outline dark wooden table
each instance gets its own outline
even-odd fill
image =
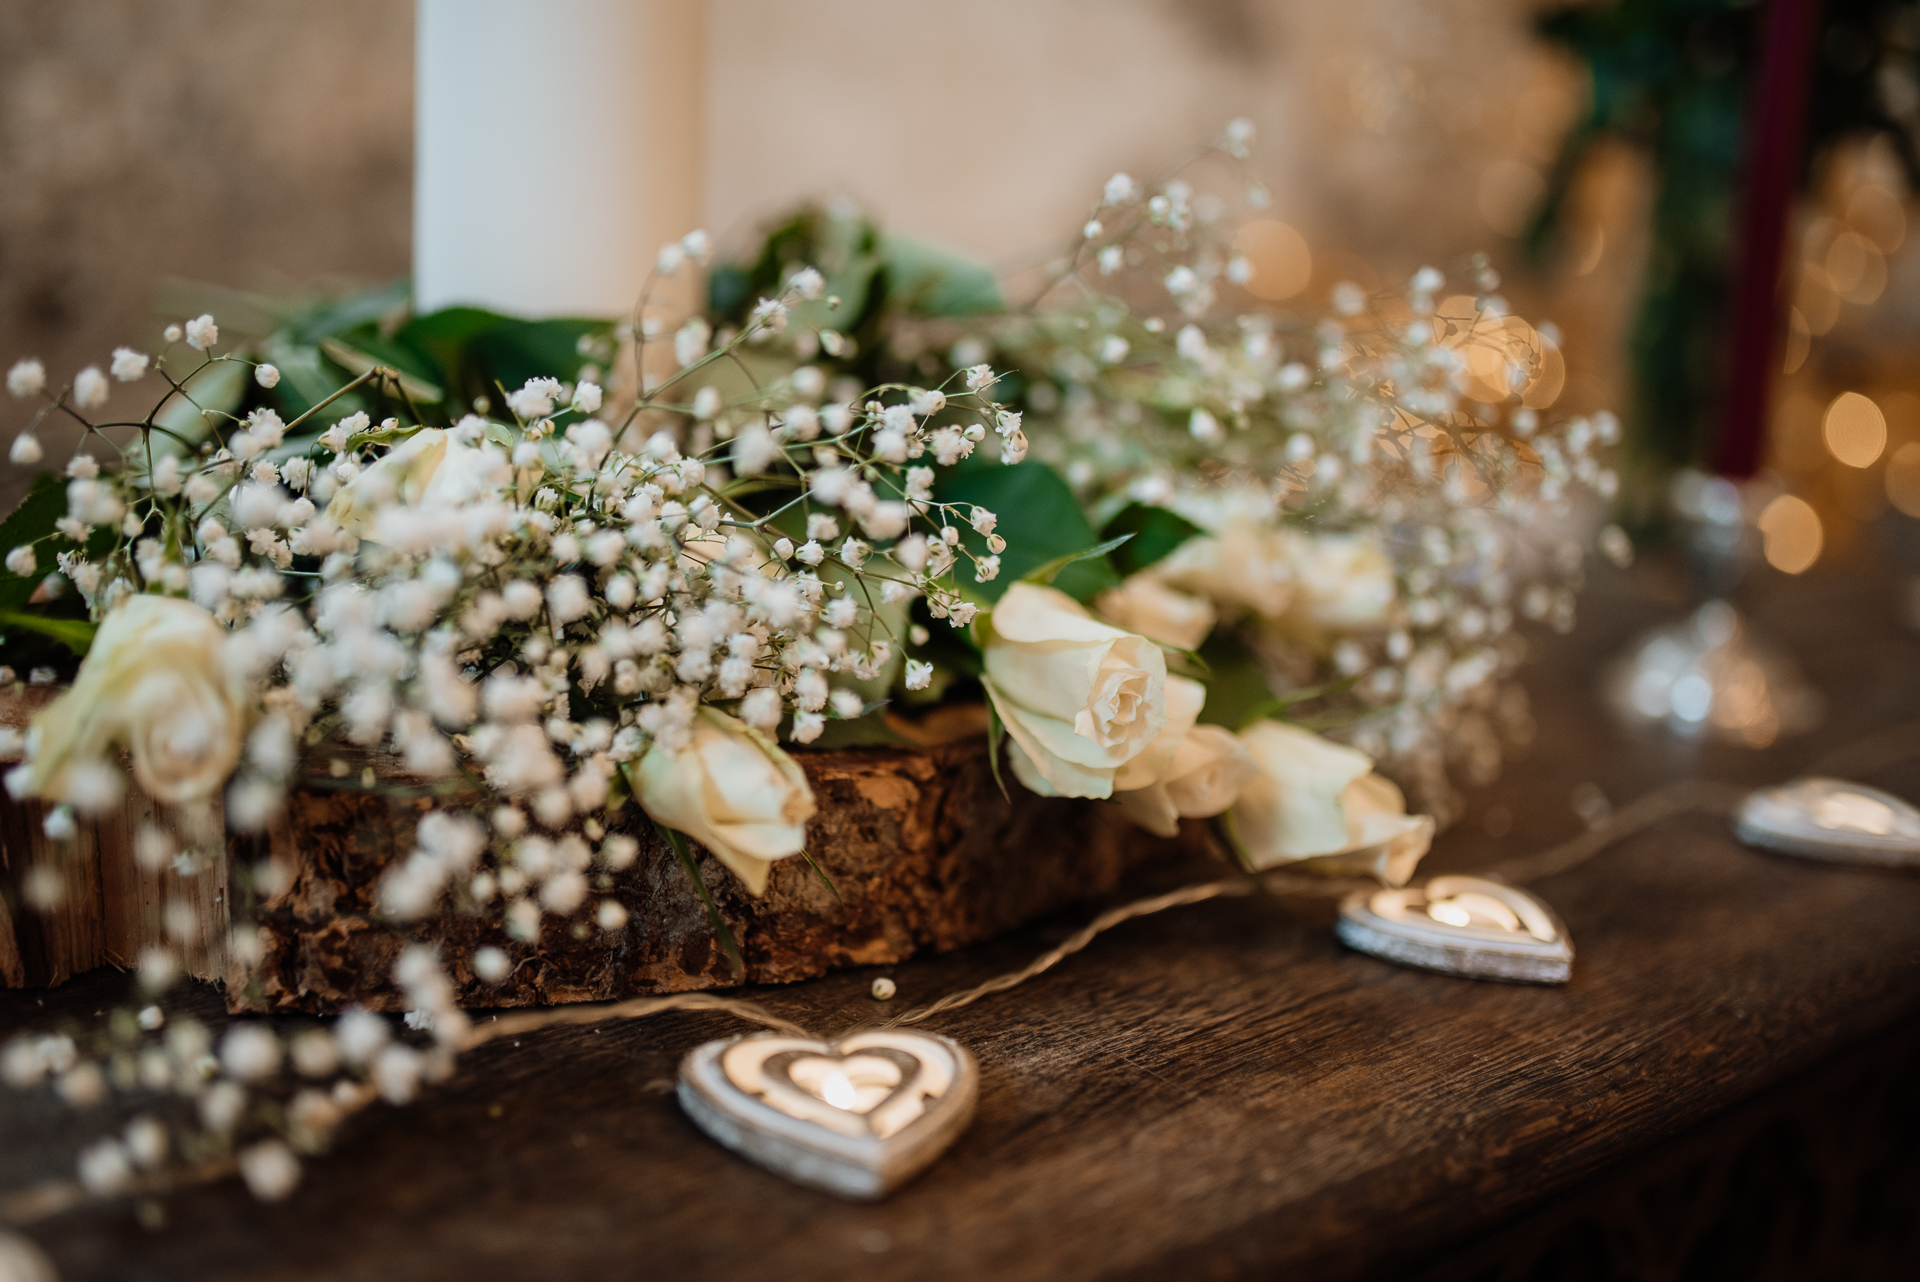
[[[932,1023],[977,1052],[983,1081],[977,1120],[940,1164],[885,1205],[857,1207],[785,1184],[713,1146],[682,1116],[670,1093],[679,1056],[737,1025],[710,1014],[542,1034],[477,1052],[421,1106],[363,1113],[288,1202],[262,1207],[233,1182],[179,1193],[140,1224],[126,1203],[83,1209],[31,1227],[67,1279],[760,1278],[1710,1277],[1919,1276],[1920,877],[1825,866],[1742,850],[1713,817],[1673,817],[1579,869],[1536,885],[1567,921],[1579,951],[1573,982],[1559,989],[1500,986],[1405,970],[1345,950],[1332,939],[1330,903],[1224,900],[1124,926],[1042,980]],[[1594,669],[1636,630],[1679,609],[1678,587],[1654,569],[1604,577],[1589,595],[1578,634],[1545,641],[1528,679],[1540,727],[1535,747],[1441,841],[1430,867],[1461,870],[1545,846],[1580,830],[1569,796],[1590,784],[1618,804],[1683,776],[1756,784],[1788,778],[1862,736],[1920,718],[1920,637],[1901,626],[1901,582],[1884,563],[1755,584],[1750,601],[1829,696],[1820,732],[1760,754],[1624,735],[1598,709]],[[1088,909],[963,953],[898,967],[899,1002],[915,1003],[1022,963],[1091,915]],[[65,1171],[76,1130],[42,1099],[0,1104],[0,1164],[6,1187]],[[831,1031],[873,1016],[867,972],[759,993],[778,1012]],[[0,1028],[54,1022],[116,1001],[124,981],[96,973],[54,992],[0,994]],[[1920,797],[1920,761],[1880,765],[1867,781]]]

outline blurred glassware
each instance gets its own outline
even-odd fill
[[[1813,729],[1824,711],[1824,701],[1780,645],[1757,633],[1729,598],[1760,553],[1764,514],[1780,498],[1766,482],[1739,483],[1689,470],[1677,474],[1670,491],[1671,504],[1684,532],[1682,542],[1701,603],[1684,618],[1644,633],[1604,672],[1603,689],[1610,707],[1629,725],[1656,728],[1683,738],[1709,737],[1739,746],[1765,749],[1781,737]]]

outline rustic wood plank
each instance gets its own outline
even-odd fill
[[[70,1282],[138,1275],[268,1279],[624,1276],[835,1279],[1396,1277],[1885,1031],[1920,1026],[1920,878],[1757,854],[1735,845],[1717,820],[1679,817],[1538,888],[1566,920],[1580,951],[1572,983],[1556,990],[1486,984],[1405,970],[1343,950],[1330,936],[1331,903],[1303,900],[1224,900],[1127,925],[1040,981],[931,1023],[979,1055],[983,1086],[975,1125],[925,1177],[882,1206],[852,1206],[784,1184],[706,1142],[672,1103],[669,1082],[682,1052],[738,1026],[712,1014],[553,1032],[486,1047],[422,1107],[363,1114],[290,1203],[259,1208],[231,1183],[176,1197],[159,1232],[138,1229],[125,1207],[90,1208],[33,1228]],[[1920,640],[1899,628],[1885,577],[1835,573],[1776,585],[1762,612],[1834,699],[1829,724],[1815,737],[1756,754],[1624,736],[1601,717],[1591,683],[1596,660],[1670,606],[1647,593],[1598,592],[1584,633],[1545,645],[1547,660],[1529,676],[1541,728],[1535,752],[1442,840],[1435,867],[1464,869],[1561,839],[1578,828],[1566,801],[1575,784],[1594,784],[1618,802],[1684,775],[1760,783],[1809,769],[1831,748],[1920,716]],[[1085,917],[1082,909],[988,944],[891,968],[902,990],[891,1007],[867,998],[868,970],[753,993],[780,1013],[830,1032],[1020,965]],[[40,1101],[0,1100],[8,1182],[68,1169],[58,1139],[83,1132]],[[94,976],[47,994],[0,993],[0,1026],[55,1024],[107,1001],[108,980]],[[1886,762],[1865,781],[1920,797],[1920,765]]]
[[[96,824],[82,819],[73,840],[63,845],[46,837],[43,827],[48,807],[37,801],[16,802],[9,798],[0,803],[0,854],[16,893],[37,868],[51,869],[58,884],[57,901],[49,908],[35,908],[19,900],[14,921],[23,984],[32,987],[53,986],[106,962],[104,915]]]
[[[49,913],[21,904],[17,929],[11,917],[0,929],[0,987],[50,987],[97,966],[133,967],[144,945],[165,939],[164,911],[167,904],[177,898],[192,905],[198,926],[192,938],[176,941],[185,973],[197,979],[225,981],[228,973],[229,923],[226,864],[216,860],[185,876],[174,868],[142,869],[134,856],[134,836],[139,824],[155,819],[155,806],[136,788],[129,788],[124,807],[91,820],[81,819],[75,840],[64,848],[46,838],[43,827],[47,807],[35,801],[18,802],[0,793],[0,864],[17,890],[27,869],[40,863],[58,869],[66,890],[59,904]],[[57,689],[19,685],[0,691],[0,724],[24,730],[34,715],[57,695]],[[8,967],[8,942],[17,932],[16,954],[24,947],[26,961]]]
[[[132,969],[145,945],[167,938],[165,910],[177,901],[190,907],[197,927],[189,938],[174,940],[185,973],[196,979],[226,981],[230,972],[229,943],[228,864],[223,860],[202,860],[197,870],[184,873],[170,862],[158,868],[143,868],[136,857],[135,835],[140,825],[158,820],[157,807],[137,789],[130,790],[124,809],[100,817],[94,825],[102,891],[103,961],[120,969]]]

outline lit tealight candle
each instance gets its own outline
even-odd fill
[[[1465,892],[1449,898],[1430,900],[1427,906],[1427,914],[1434,920],[1456,927],[1470,927],[1475,926],[1511,932],[1523,929],[1520,918],[1504,903],[1488,895],[1472,892]]]
[[[964,1128],[971,1115],[976,1092],[976,1070],[971,1056],[947,1038],[900,1030],[870,1030],[832,1044],[777,1034],[760,1034],[698,1047],[682,1064],[679,1097],[690,1116],[716,1140],[791,1180],[854,1198],[879,1198],[925,1166]]]
[[[1426,886],[1355,893],[1343,903],[1336,930],[1342,940],[1353,948],[1404,965],[1481,978],[1544,983],[1564,983],[1570,976],[1573,951],[1564,929],[1544,903],[1524,890],[1479,878],[1450,876],[1433,878]]]
[[[1734,816],[1734,832],[1741,842],[1777,852],[1833,861],[1899,866],[1920,866],[1920,811],[1896,796],[1866,786],[1830,778],[1807,778],[1749,794]]]
[[[822,1083],[821,1097],[830,1104],[843,1110],[856,1111],[858,1096],[851,1079],[845,1073],[835,1072],[828,1075]]]

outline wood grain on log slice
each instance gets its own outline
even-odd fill
[[[380,877],[414,850],[418,820],[432,808],[472,809],[493,804],[480,790],[424,796],[390,754],[343,750],[328,742],[307,763],[320,778],[292,792],[282,815],[263,837],[227,836],[228,863],[183,874],[175,868],[143,869],[134,858],[134,834],[152,806],[133,789],[123,810],[80,824],[80,835],[63,850],[43,835],[44,805],[0,798],[0,851],[11,887],[0,926],[0,985],[44,987],[100,964],[132,967],[144,945],[166,939],[165,906],[176,897],[192,903],[199,928],[184,950],[189,974],[226,981],[228,1005],[237,1010],[330,1012],[356,1002],[381,1011],[405,1009],[389,978],[401,947],[416,940],[438,945],[465,1006],[510,1006],[598,1000],[737,984],[693,884],[637,806],[630,802],[610,822],[641,843],[637,863],[618,873],[594,873],[594,900],[616,899],[630,915],[626,928],[611,936],[589,925],[591,903],[574,925],[547,918],[537,942],[508,939],[496,903],[476,906],[458,890],[434,917],[396,927],[373,911]],[[1112,806],[1035,796],[1014,784],[1002,795],[968,709],[948,709],[933,722],[925,745],[797,751],[819,803],[806,848],[833,881],[832,891],[797,857],[776,864],[764,897],[752,898],[717,860],[695,845],[698,866],[744,954],[747,983],[790,982],[845,966],[885,964],[982,941],[1077,900],[1108,893],[1134,863],[1204,841],[1197,825],[1182,843],[1142,834]],[[51,912],[24,907],[17,893],[28,868],[42,863],[58,868],[67,892]],[[471,954],[484,944],[500,945],[518,964],[505,983],[490,985],[472,973]],[[56,691],[16,689],[0,696],[0,723],[22,726]],[[231,924],[255,924],[258,948],[228,949]],[[347,773],[337,782],[323,777],[335,757]]]
[[[698,864],[744,954],[747,983],[791,982],[844,966],[884,964],[984,940],[1082,898],[1111,892],[1128,866],[1178,845],[1141,833],[1114,807],[1038,797],[1016,787],[1004,798],[991,775],[984,739],[937,746],[854,748],[797,753],[820,806],[808,832],[808,850],[834,882],[832,891],[797,857],[776,864],[764,897],[751,898],[717,860],[695,846]],[[357,1002],[381,1011],[406,1008],[388,978],[399,951],[410,939],[438,943],[463,1006],[511,1006],[600,1000],[736,984],[695,890],[670,849],[631,802],[610,825],[641,842],[636,864],[596,882],[596,899],[616,899],[629,913],[629,925],[616,935],[548,920],[532,946],[510,940],[500,922],[466,907],[399,929],[375,919],[372,909],[380,873],[412,851],[415,826],[430,807],[485,804],[482,794],[431,800],[346,788],[296,793],[264,844],[282,890],[257,904],[261,957],[251,965],[236,961],[227,992],[232,1009],[327,1012]],[[488,985],[472,972],[471,954],[491,943],[520,960],[506,982]]]
[[[171,941],[189,976],[218,981],[228,974],[229,907],[226,862],[204,859],[195,865],[144,867],[135,859],[135,834],[141,824],[154,820],[154,806],[137,788],[130,788],[124,806],[94,819],[80,818],[75,839],[63,845],[48,838],[43,828],[48,807],[37,801],[16,801],[0,792],[0,866],[7,872],[8,894],[0,899],[0,985],[11,987],[55,986],[78,973],[105,964],[131,969],[145,946],[167,938],[166,908],[177,901],[191,909],[194,931]],[[50,688],[17,687],[0,693],[0,724],[24,729],[34,714],[60,692]],[[35,867],[53,868],[61,890],[52,908],[29,907],[21,893]]]

